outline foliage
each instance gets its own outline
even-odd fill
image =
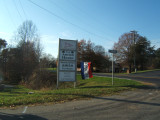
[[[7,43],[6,40],[4,40],[0,38],[0,52],[1,50],[1,49],[6,47]]]
[[[152,66],[148,64],[152,61],[152,59],[154,56],[154,47],[151,47],[150,45],[150,41],[148,41],[146,37],[141,36],[137,34],[133,36],[133,33],[125,33],[120,37],[118,42],[114,44],[114,50],[115,48],[118,52],[115,56],[117,62],[121,64],[123,65],[121,66],[128,66],[130,70],[131,71],[134,66],[134,59],[135,61],[136,67],[141,69],[142,70],[148,66]]]
[[[2,52],[2,51],[7,45],[7,44],[6,40],[4,40],[0,38],[0,77],[2,77],[4,73],[4,66],[5,68],[4,63],[5,59],[3,59]]]
[[[98,71],[102,71],[108,67],[109,67],[109,57],[105,54],[105,50],[103,46],[97,45],[95,47],[94,43],[93,43],[90,41],[80,40],[78,43],[78,67],[80,67],[80,62],[82,61],[86,62],[90,62],[92,63],[92,67],[96,67],[97,72]]]
[[[3,58],[2,54],[3,50],[6,46],[7,44],[6,40],[4,40],[0,38],[0,68],[1,70],[3,66],[2,66],[4,61]]]
[[[32,74],[29,78],[27,82],[28,83],[24,83],[28,88],[35,89],[50,88],[56,88],[57,74],[54,72],[48,70],[42,69],[35,69]]]
[[[5,80],[11,83],[18,83],[21,79],[21,63],[20,54],[20,50],[16,48],[8,49],[8,48],[4,50],[3,50],[2,54],[3,64],[3,71],[5,78]]]
[[[155,59],[153,61],[154,68],[160,68],[160,48],[158,48],[155,52]]]
[[[56,67],[56,59],[50,54],[43,54],[43,55],[40,60],[40,67],[43,68],[52,68]]]
[[[115,48],[118,52],[119,53],[115,54],[115,56],[117,63],[121,63],[123,66],[126,65],[128,66],[131,71],[132,64],[133,64],[134,48],[134,44],[133,37],[132,33],[125,33],[120,37],[118,42],[114,44],[114,50]]]
[[[136,65],[140,67],[140,71],[141,70],[147,69],[147,66],[151,66],[153,62],[152,59],[154,56],[154,47],[151,47],[150,45],[150,41],[147,40],[147,38],[140,36],[137,42],[136,43],[135,47],[136,57]]]
[[[39,39],[36,26],[34,25],[32,21],[25,21],[18,29],[17,31],[16,38],[19,42],[16,48],[9,48],[5,49],[2,51],[3,67],[3,71],[5,75],[5,80],[10,82],[13,83],[18,83],[22,81],[27,81],[30,76],[34,70],[39,64],[41,54],[40,39]]]

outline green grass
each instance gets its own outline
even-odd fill
[[[138,71],[135,73],[143,73],[152,71],[156,71],[160,70],[160,69],[154,69],[152,70],[148,70]],[[131,72],[134,73],[136,72]]]
[[[136,72],[131,72],[131,74],[142,73],[153,71],[157,71],[160,70],[160,69],[154,69],[150,70],[145,70],[141,71],[139,70]],[[125,75],[129,73],[125,72],[123,73],[114,73],[114,75]],[[112,75],[112,73],[111,73],[105,73],[103,74]]]
[[[5,90],[0,92],[0,107],[6,107],[4,106],[10,107],[8,106],[12,107],[20,105],[38,104],[45,103],[50,103],[50,102],[54,103],[67,101],[79,99],[85,99],[92,98],[98,96],[106,96],[120,93],[121,92],[127,90],[131,90],[134,88],[140,88],[144,86],[141,83],[134,81],[122,79],[114,79],[114,86],[111,85],[111,78],[101,77],[94,77],[90,79],[84,80],[82,80],[80,76],[77,76],[77,86],[75,89],[72,87],[66,87],[69,86],[73,86],[73,83],[66,83],[66,85],[64,85],[60,86],[60,89],[56,90],[57,89],[51,90],[32,90],[19,85],[12,88],[5,88]],[[28,92],[35,92],[32,94],[28,94]],[[65,86],[65,90],[64,88]]]
[[[53,71],[57,71],[57,68],[46,68],[46,70]]]

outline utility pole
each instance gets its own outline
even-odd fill
[[[137,72],[136,65],[136,39],[137,31],[134,30],[130,32],[133,33],[133,37],[134,45],[134,62],[135,74]]]

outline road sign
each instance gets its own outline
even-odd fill
[[[75,41],[71,40],[62,40],[61,38],[60,45],[61,49],[70,50],[76,50],[77,48],[76,44],[77,44]]]
[[[110,53],[117,53],[117,50],[109,50]]]
[[[67,70],[75,71],[75,62],[65,61],[60,61],[59,65],[60,63],[60,70],[66,70],[69,71]]]
[[[58,69],[57,75],[58,73],[57,78],[58,76],[57,81],[57,89],[58,87],[58,82],[63,82],[67,81],[76,82],[76,78],[77,62],[77,41],[75,40],[69,40],[59,39],[59,46],[58,63],[58,67],[57,71]]]
[[[117,50],[109,50],[110,53],[112,53],[112,84],[113,86],[114,78],[114,69],[113,71],[114,67],[114,54],[118,53],[117,52]]]
[[[76,60],[76,51],[72,50],[60,50],[60,60]]]
[[[64,82],[69,82],[67,81],[75,82],[76,76],[75,77],[75,72],[59,72],[59,81]]]

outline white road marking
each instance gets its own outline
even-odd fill
[[[22,113],[25,113],[27,110],[28,106],[25,106],[25,107]]]

